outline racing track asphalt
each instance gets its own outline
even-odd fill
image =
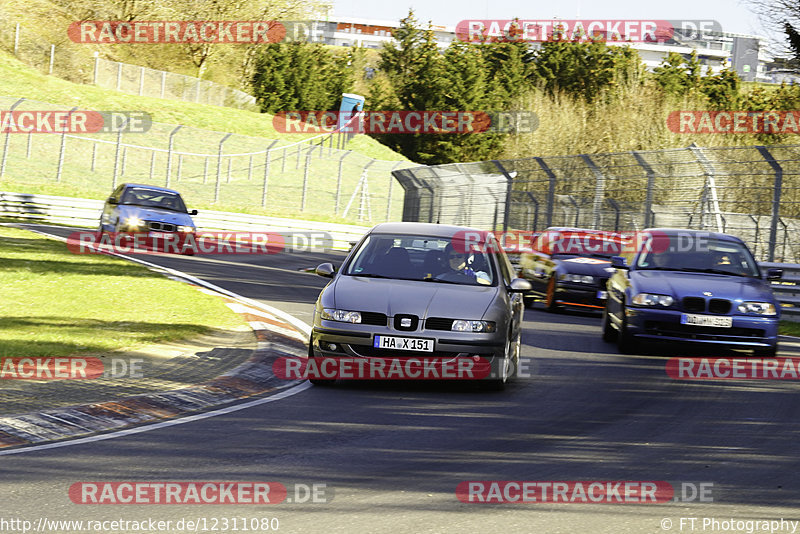
[[[727,381],[677,382],[666,377],[664,355],[695,355],[691,348],[664,346],[661,352],[624,357],[601,341],[598,316],[568,313],[552,315],[536,308],[525,313],[522,356],[536,361],[534,375],[514,381],[504,392],[492,392],[456,384],[340,384],[335,387],[312,387],[282,400],[186,424],[103,441],[0,458],[2,498],[0,518],[100,519],[278,517],[281,532],[459,532],[632,533],[679,532],[680,517],[800,520],[800,465],[798,383],[790,381]],[[93,480],[118,481],[212,480],[323,483],[334,489],[334,499],[327,504],[227,505],[75,505],[66,494],[71,483]],[[713,503],[644,505],[618,504],[464,504],[455,499],[455,486],[466,480],[626,480],[713,483]],[[298,270],[328,260],[341,261],[342,254],[280,254],[271,256],[147,257],[149,261],[180,270],[309,321],[313,302],[326,280]],[[781,356],[800,356],[797,345],[782,344]],[[669,529],[662,528],[664,518],[673,522]]]

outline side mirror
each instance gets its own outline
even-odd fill
[[[766,279],[770,281],[780,280],[783,275],[783,269],[769,268],[766,272]]]
[[[525,292],[534,289],[529,281],[521,278],[516,278],[511,281],[509,288],[509,291],[514,292]]]
[[[613,256],[611,259],[611,264],[614,268],[627,270],[630,269],[625,258],[620,256]]]
[[[315,272],[318,275],[323,277],[332,278],[335,272],[334,266],[330,263],[326,262],[321,264],[316,267]]]
[[[198,213],[199,212],[195,209],[194,209],[189,212],[190,215],[197,215]]]
[[[106,202],[111,205],[116,205],[117,203],[116,199],[112,196],[109,196]]]

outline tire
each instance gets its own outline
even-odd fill
[[[616,341],[618,337],[618,332],[612,325],[610,320],[607,305],[603,311],[601,327],[602,331],[602,339],[606,342],[610,343]]]
[[[331,386],[336,380],[323,379],[313,378],[308,378],[310,383],[315,386]],[[308,356],[309,360],[314,359],[315,357],[313,351],[313,340],[311,337],[309,340],[308,352]]]
[[[777,345],[774,346],[767,349],[754,349],[753,353],[755,357],[764,358],[774,358],[777,353]]]
[[[556,293],[557,285],[555,276],[551,276],[548,281],[546,289],[545,304],[545,309],[549,312],[556,312],[559,310],[559,306],[556,302]]]
[[[637,351],[639,344],[637,340],[628,332],[627,325],[627,319],[625,313],[625,304],[623,300],[621,304],[622,314],[622,318],[617,337],[617,344],[619,352],[623,354],[633,354]]]
[[[513,358],[512,353],[510,335],[508,339],[507,337],[503,360],[500,364],[500,376],[489,379],[487,386],[490,390],[496,391],[500,391],[504,390],[509,379],[509,374],[510,360]]]

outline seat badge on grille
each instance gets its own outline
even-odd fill
[[[713,296],[713,293],[709,291],[705,291],[704,290],[703,295],[709,297]]]
[[[410,318],[401,318],[400,325],[404,328],[410,328],[412,323]]]

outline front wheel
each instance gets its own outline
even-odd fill
[[[638,342],[628,330],[627,319],[625,312],[625,302],[622,300],[621,307],[622,316],[617,337],[617,343],[619,352],[623,354],[632,354],[636,352],[639,346]]]
[[[612,326],[607,307],[603,311],[602,321],[601,325],[602,331],[602,339],[607,342],[613,342],[617,340],[618,334],[617,330]]]
[[[554,312],[558,311],[559,307],[556,301],[556,295],[557,285],[555,275],[549,278],[546,289],[545,307],[548,312]]]

